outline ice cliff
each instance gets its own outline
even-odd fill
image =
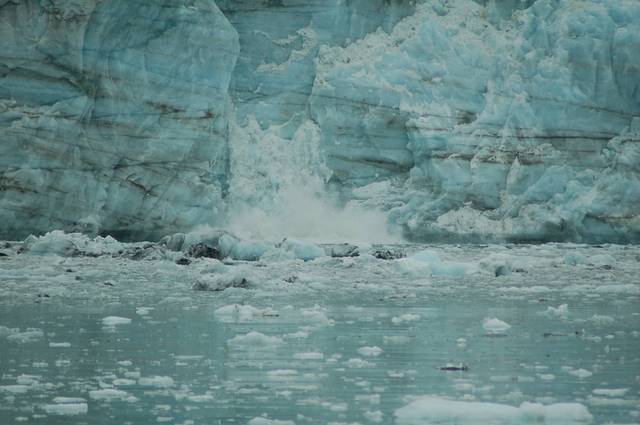
[[[222,217],[227,170],[228,86],[239,50],[237,34],[213,1],[128,0],[0,0],[0,236],[7,238],[57,228],[97,231],[136,238],[156,237],[201,223],[214,221]]]
[[[529,241],[640,242],[640,3],[629,0],[428,1],[384,0],[143,0],[137,2],[88,0],[0,0],[0,238],[14,238],[58,228],[106,233],[134,238],[153,238],[200,224],[254,226],[258,222],[298,230],[318,227],[318,221],[304,222],[304,217],[322,218],[342,229],[354,227],[339,221],[366,222],[374,233],[380,229],[375,218],[356,219],[377,210],[409,239],[427,241]]]

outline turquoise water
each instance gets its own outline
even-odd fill
[[[637,250],[611,247],[616,268],[549,264],[567,247],[525,247],[518,251],[530,266],[507,276],[415,277],[396,273],[391,262],[352,259],[268,264],[236,264],[251,269],[254,288],[201,293],[190,289],[194,278],[210,265],[204,260],[188,269],[163,260],[136,261],[108,258],[23,257],[2,260],[3,289],[0,306],[0,423],[85,424],[244,424],[257,417],[297,423],[399,423],[394,413],[416,397],[427,395],[469,402],[491,402],[518,407],[523,402],[583,404],[594,417],[593,423],[631,423],[640,421],[640,327]],[[495,335],[483,328],[483,319],[493,316],[511,325],[507,332]],[[492,248],[463,248],[460,255],[472,260]],[[230,313],[219,308],[235,304],[254,307]],[[130,323],[108,325],[111,316],[130,319]],[[588,254],[595,248],[580,248]],[[441,255],[452,255],[451,247]]]

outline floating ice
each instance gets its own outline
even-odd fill
[[[270,419],[262,417],[256,417],[247,422],[247,425],[295,425],[295,422],[291,421],[286,421]]]
[[[237,335],[228,341],[229,345],[248,349],[255,348],[273,348],[285,342],[281,338],[273,336],[268,336],[256,331],[252,331],[246,334]]]
[[[366,347],[361,347],[356,351],[361,355],[371,357],[375,357],[380,355],[383,351],[380,347],[374,346],[373,347],[365,346]]]
[[[568,304],[563,304],[557,307],[555,307],[549,306],[545,312],[544,312],[547,316],[560,318],[563,319],[567,319],[569,314]]]
[[[483,327],[486,332],[491,335],[501,335],[506,333],[511,327],[509,324],[503,321],[496,318],[485,318],[483,322]]]
[[[167,376],[151,376],[149,377],[142,377],[138,379],[138,385],[144,387],[165,388],[169,388],[174,386],[174,381],[171,377]]]
[[[41,329],[33,328],[28,328],[23,332],[18,331],[10,333],[7,337],[7,340],[21,344],[30,343],[41,339],[45,336]]]
[[[473,425],[478,424],[509,425],[521,423],[539,423],[561,425],[588,423],[592,422],[592,416],[584,405],[576,403],[561,403],[549,405],[545,405],[534,403],[523,403],[518,407],[495,403],[456,401],[435,397],[428,396],[419,398],[405,406],[395,411],[396,423],[400,425],[433,425],[440,424]]]
[[[54,404],[48,404],[43,406],[43,410],[49,415],[66,416],[70,416],[83,415],[88,413],[88,405],[85,399],[81,398],[63,397],[56,397],[53,401]]]
[[[89,391],[89,397],[94,400],[102,400],[106,401],[121,400],[130,402],[135,401],[135,398],[125,391],[122,390],[106,388],[106,389],[93,390]]]
[[[246,305],[233,304],[221,307],[214,311],[214,315],[220,320],[224,322],[240,322],[251,321],[255,319],[267,317],[278,317],[278,312],[270,308],[261,309]]]
[[[400,316],[394,317],[391,320],[393,324],[400,324],[406,322],[414,322],[420,320],[420,315],[416,314],[408,313]]]
[[[132,320],[128,318],[121,317],[115,316],[109,316],[102,319],[102,324],[107,327],[113,327],[123,325],[130,324]]]
[[[569,370],[568,373],[581,379],[587,378],[592,376],[593,374],[592,372],[582,368],[581,369],[573,370]]]

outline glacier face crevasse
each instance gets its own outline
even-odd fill
[[[307,202],[334,188],[351,211],[380,210],[411,239],[433,241],[527,241],[640,242],[640,15],[640,4],[629,0],[560,1],[556,0],[501,1],[317,0],[221,0],[141,1],[132,6],[123,1],[61,0],[46,2],[0,0],[0,234],[6,238],[58,228],[82,229],[145,239],[203,224],[227,225],[243,215],[242,226],[274,216],[297,218],[296,228],[318,227],[299,216],[345,218],[325,202]]]

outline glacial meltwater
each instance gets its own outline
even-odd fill
[[[640,421],[640,248],[636,246],[537,245],[431,246],[408,245],[323,248],[328,254],[305,260],[272,252],[258,261],[195,259],[180,264],[181,255],[156,244],[119,244],[103,239],[86,252],[38,252],[36,248],[20,253],[22,244],[7,244],[0,262],[0,424],[230,424],[271,425],[312,424],[560,424],[587,423],[627,424]]]

